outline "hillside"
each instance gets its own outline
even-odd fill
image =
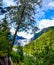
[[[48,45],[50,49],[51,46],[52,50],[54,50],[54,30],[49,30],[49,31],[40,36],[38,39],[32,42],[24,47],[24,52],[28,53],[29,54],[34,54],[36,52],[40,53],[41,52],[42,52]]]
[[[52,30],[54,29],[50,30],[42,35],[36,40],[27,45],[23,48],[25,54],[26,54],[28,63],[32,62],[31,63],[31,65],[54,65],[54,30]],[[29,56],[30,58],[27,57]],[[29,62],[28,60],[29,59]]]

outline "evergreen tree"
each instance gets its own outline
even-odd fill
[[[37,0],[19,0],[20,3],[20,6],[18,3],[17,6],[11,7],[10,13],[9,13],[11,17],[12,19],[12,21],[16,22],[16,27],[17,25],[16,29],[13,39],[13,40],[12,44],[11,49],[15,40],[15,38],[17,34],[18,31],[23,31],[24,30],[28,31],[28,29],[32,29],[34,31],[38,29],[35,25],[35,23],[34,16],[32,16],[36,13],[34,12],[35,8],[33,7],[37,6],[34,4],[36,4],[40,5],[41,1],[40,2]],[[13,16],[11,16],[11,15],[12,15]],[[18,0],[17,0],[17,1],[18,1]]]
[[[10,54],[9,53],[11,53],[12,50],[11,50],[15,41],[16,36],[18,31],[22,31],[25,30],[26,32],[31,29],[32,29],[33,32],[37,30],[38,29],[35,24],[36,20],[35,22],[34,16],[35,12],[34,12],[36,5],[40,5],[41,1],[42,0],[38,1],[40,0],[18,0],[20,1],[16,0],[18,2],[16,6],[9,7],[12,9],[9,11],[9,15],[11,19],[11,21],[16,23],[16,29],[15,33],[13,37],[12,44],[10,45],[11,47],[10,48],[8,47],[9,52],[8,53],[8,54],[9,58],[8,59],[10,58]],[[4,32],[7,31],[7,34],[9,30],[6,28],[9,26],[6,26],[6,22],[2,24],[1,27],[2,32],[6,33]],[[7,41],[8,43],[8,41],[5,37],[6,41],[3,41],[6,42]],[[22,49],[20,47],[18,48]],[[19,4],[20,2],[20,6]],[[12,65],[11,63],[10,65]],[[5,36],[6,38],[6,35]],[[5,43],[5,45],[6,45],[6,44]],[[3,46],[3,45],[2,44],[2,46]],[[21,50],[21,51],[22,51],[23,50]],[[21,53],[20,52],[20,54],[21,54]],[[3,42],[2,42],[2,43],[3,43]]]
[[[9,35],[10,35],[10,28],[9,28],[9,25],[8,22],[7,22],[6,17],[3,19],[3,21],[0,22],[0,64],[4,63],[3,65],[8,65],[8,61],[10,65],[12,65],[10,64],[12,62],[10,61],[10,57],[9,56],[10,55],[10,46],[11,46],[11,42],[9,38]],[[2,58],[1,58],[2,57]],[[2,61],[2,62],[1,62]],[[4,63],[5,62],[5,63]]]
[[[42,0],[38,1],[40,0],[15,0],[18,2],[16,6],[9,7],[11,8],[11,9],[9,13],[10,19],[11,17],[11,21],[16,23],[16,29],[15,33],[13,37],[12,44],[10,50],[11,50],[15,41],[16,36],[18,31],[26,31],[26,32],[31,29],[32,29],[33,33],[34,32],[38,29],[35,24],[36,24],[36,22],[34,18],[35,10],[34,12],[36,5],[39,5],[40,7],[41,1]],[[19,5],[19,3],[20,3],[20,4]]]
[[[8,45],[9,44],[8,37],[9,29],[8,24],[5,18],[4,18],[2,22],[0,22],[0,49],[1,47],[0,51],[4,50],[4,52],[9,50],[7,50],[8,48],[7,44]],[[7,48],[6,49],[6,47],[7,47]]]

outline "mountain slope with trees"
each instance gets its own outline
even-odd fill
[[[24,59],[22,63],[20,61],[21,64],[20,65],[54,65],[54,27],[48,27],[51,29],[49,30],[48,31],[44,33],[39,37],[35,40],[27,45],[23,47],[21,47],[23,50],[23,56],[21,58],[23,57]],[[15,59],[19,59],[20,56],[18,55],[18,51],[16,52],[12,52],[12,57],[13,59],[14,57],[13,62],[14,60]],[[17,64],[15,65],[19,65],[16,63],[19,61],[15,62],[17,61],[15,60],[14,65]]]
[[[49,31],[40,36],[38,39],[32,42],[26,46],[25,46],[23,50],[24,50],[24,54],[25,52],[26,54],[36,60],[34,60],[36,63],[36,65],[54,65],[54,30],[49,30]]]

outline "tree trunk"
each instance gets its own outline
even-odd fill
[[[23,8],[19,21],[17,25],[17,27],[13,38],[11,48],[12,49],[15,39],[17,35],[17,33],[21,24],[23,16],[24,14],[25,6],[24,4]]]
[[[0,65],[13,65],[13,63],[11,59],[11,57],[7,57],[9,56],[5,57],[0,57]]]
[[[17,26],[14,36],[12,42],[10,49],[9,48],[10,52],[8,53],[11,53],[13,45],[14,45],[15,39],[17,35],[17,33],[20,27],[22,20],[24,13],[25,7],[24,5],[22,12],[18,23]],[[8,65],[13,65],[10,57],[9,60],[10,62],[11,60],[11,64]],[[9,56],[10,56],[10,55],[9,54]]]
[[[13,65],[13,63],[11,57],[8,57],[8,65]]]

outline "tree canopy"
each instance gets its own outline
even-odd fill
[[[11,9],[9,12],[9,16],[11,20],[12,24],[14,22],[16,25],[16,29],[15,27],[16,30],[14,35],[12,44],[11,48],[12,48],[16,37],[18,31],[26,31],[26,32],[31,29],[32,31],[33,32],[37,30],[38,29],[36,25],[35,26],[36,22],[34,17],[35,13],[35,8],[38,4],[40,7],[41,1],[42,0],[38,1],[40,0],[18,0],[20,1],[17,0],[15,2],[17,1],[18,3],[17,2],[16,6],[12,6],[10,7]]]
[[[40,1],[36,0],[18,0],[20,1],[16,0],[18,1],[18,4],[16,6],[12,7],[11,6],[10,15],[12,17],[10,17],[12,21],[12,22],[16,22],[17,25],[19,25],[19,27],[18,31],[26,30],[24,31],[28,32],[28,28],[30,31],[30,28],[33,32],[37,30],[38,29],[36,25],[36,21],[34,15],[36,14],[35,11],[36,8],[34,8],[38,5],[41,6],[41,0]]]

